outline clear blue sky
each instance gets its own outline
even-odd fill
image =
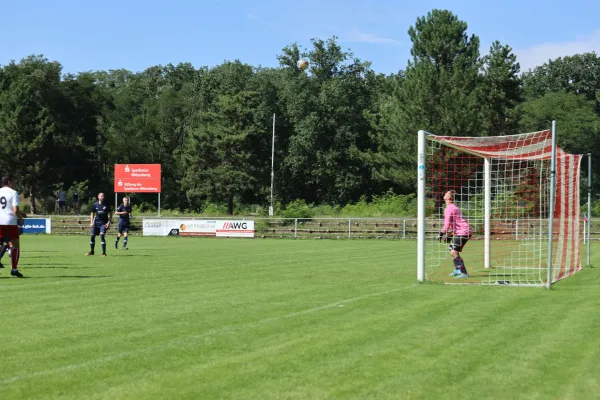
[[[487,2],[483,0],[343,0],[261,0],[177,0],[163,1],[149,0],[97,1],[75,0],[2,0],[0,31],[0,66],[34,53],[62,63],[65,72],[74,72],[123,68],[139,71],[153,65],[190,61],[196,67],[217,65],[226,60],[239,59],[252,65],[277,66],[276,56],[285,45],[296,42],[307,48],[312,37],[324,38],[338,35],[340,44],[361,59],[371,61],[376,71],[386,73],[395,72],[404,67],[410,55],[410,42],[406,31],[416,19],[434,8],[448,8],[469,24],[469,32],[481,37],[483,54],[494,39],[512,46],[526,68],[559,56],[594,50],[600,53],[600,0],[504,0]]]

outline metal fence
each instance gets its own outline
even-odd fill
[[[249,220],[255,221],[256,238],[313,238],[354,239],[416,239],[417,233],[417,218],[364,218],[360,217],[336,218],[289,218],[240,216],[228,217],[210,217],[182,216],[163,217],[149,216],[137,217],[132,220],[131,233],[136,234],[141,234],[142,228],[142,219],[181,220],[236,220],[240,221]],[[53,222],[52,229],[54,234],[89,234],[89,216],[57,216],[52,218]],[[519,240],[525,239],[527,229],[526,225],[538,222],[529,220],[514,220],[496,224],[496,237]],[[435,235],[440,231],[442,222],[438,220],[427,223],[427,230],[429,235]],[[591,240],[600,240],[600,223],[592,223]],[[581,226],[582,241],[586,241]]]

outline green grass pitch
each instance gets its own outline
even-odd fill
[[[198,239],[188,238],[131,238],[129,251],[114,251],[114,237],[108,238],[108,258],[87,257],[88,237],[30,236],[22,238],[21,270],[29,279],[10,278],[10,268],[0,269],[0,332],[0,399],[333,399],[592,399],[600,392],[600,243],[592,248],[594,268],[588,268],[556,285],[552,289],[415,284],[416,245],[414,241]]]

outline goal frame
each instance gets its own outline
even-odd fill
[[[425,282],[427,217],[426,213],[427,167],[427,136],[434,135],[421,129],[418,133],[417,171],[417,281]],[[552,121],[551,135],[551,150],[549,180],[549,206],[547,218],[547,230],[548,234],[547,249],[547,261],[546,282],[510,284],[508,286],[543,286],[550,290],[553,283],[552,275],[553,265],[553,237],[554,219],[556,204],[556,187],[557,183],[556,170],[557,164],[556,121]],[[491,202],[492,198],[491,181],[491,166],[490,157],[486,157],[464,148],[455,146],[451,143],[444,142],[443,145],[451,148],[455,148],[467,154],[471,154],[483,159],[483,179],[484,183],[483,198],[484,207],[483,224],[483,265],[485,269],[490,268],[491,258]],[[587,228],[588,241],[588,266],[589,262],[590,245],[589,240],[591,215],[585,224]],[[590,198],[591,176],[588,172],[588,213],[590,210]],[[588,154],[588,162],[591,167],[591,158]]]

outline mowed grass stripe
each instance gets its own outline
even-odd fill
[[[0,398],[50,398],[61,393],[73,398],[199,398],[329,398],[334,397],[427,398],[478,397],[495,398],[526,393],[528,398],[540,398],[561,389],[565,396],[585,394],[597,386],[597,370],[590,366],[597,357],[597,341],[589,340],[581,347],[581,339],[599,327],[588,317],[600,305],[593,301],[582,302],[598,288],[598,274],[591,268],[559,284],[551,293],[541,289],[461,287],[422,285],[401,289],[414,282],[414,242],[342,241],[234,241],[137,239],[158,261],[156,267],[130,256],[88,261],[72,251],[72,238],[31,239],[31,245],[62,247],[66,261],[90,265],[99,274],[113,272],[115,280],[80,279],[86,283],[26,288],[33,280],[10,281],[7,294],[0,285],[0,296],[14,296],[19,284],[27,301],[29,313],[4,315],[0,319],[9,332],[21,332],[7,339],[0,350],[3,370],[0,376]],[[163,251],[179,253],[177,273],[159,279],[147,270],[172,268],[160,258]],[[200,253],[198,243],[212,245],[201,252],[210,254],[217,269],[205,270],[192,263]],[[584,364],[592,371],[574,379],[567,373],[551,385],[543,385],[548,376],[577,370]],[[231,260],[250,259],[248,268],[238,268]],[[558,371],[545,372],[543,365],[556,365]],[[237,249],[234,258],[226,250],[234,243]],[[569,350],[569,357],[560,356],[561,348]],[[291,254],[301,255],[302,259],[290,261]],[[138,280],[123,276],[140,275]]]
[[[115,337],[120,340],[122,336],[136,337],[135,331],[140,325],[140,320],[135,320],[133,326],[129,326],[126,321],[130,319],[129,314],[119,315],[122,311],[138,309],[147,315],[152,315],[151,319],[155,321],[161,317],[151,313],[154,306],[153,300],[157,300],[161,307],[171,310],[168,314],[167,322],[188,321],[180,316],[186,312],[186,305],[195,308],[198,303],[180,302],[179,293],[189,296],[192,292],[188,286],[193,290],[198,283],[187,273],[195,269],[189,268],[185,275],[179,277],[185,281],[176,280],[171,276],[151,282],[144,282],[144,289],[126,290],[118,287],[121,282],[108,282],[94,283],[94,287],[77,288],[70,290],[57,292],[54,288],[48,288],[43,291],[38,291],[39,303],[34,302],[28,303],[32,309],[28,309],[24,306],[18,310],[14,309],[13,315],[6,315],[8,320],[27,322],[23,315],[32,317],[32,321],[41,324],[45,321],[63,327],[65,332],[71,336],[80,336],[87,339],[86,343],[93,343],[97,336],[103,336],[108,333],[110,338]],[[228,297],[234,292],[241,292],[234,284],[233,290],[221,285],[232,281],[231,277],[223,276],[223,271],[214,275],[220,278],[216,283],[216,288],[223,296]],[[251,276],[241,276],[245,286],[265,285],[264,276],[256,276],[256,268],[245,268],[251,271]],[[110,319],[112,324],[127,333],[120,335],[114,332],[104,332],[98,328],[105,325],[105,319]],[[79,333],[73,332],[70,324],[65,323],[70,320],[75,320],[89,328]],[[206,284],[206,276],[203,276],[197,291],[210,296],[211,286]],[[272,296],[273,291],[257,291],[253,290],[247,294],[252,304],[261,293]],[[215,316],[222,316],[221,310],[202,310],[204,315]],[[18,344],[25,347],[29,343],[37,343],[29,337],[22,337]],[[232,301],[222,302],[222,306],[231,310]],[[173,327],[165,328],[159,322],[158,327],[172,333]],[[67,303],[60,305],[60,297],[68,297]],[[281,297],[290,299],[288,287],[286,293],[282,293]],[[294,286],[302,291],[306,291],[305,286]],[[36,311],[45,317],[40,320],[39,316],[31,311]],[[80,338],[75,337],[73,341],[81,344]],[[104,268],[109,268],[116,266],[112,263],[107,267],[105,262]],[[268,314],[273,315],[272,302]],[[242,309],[244,316],[253,316]],[[271,275],[270,266],[264,268]],[[64,253],[68,258],[69,252],[66,248]],[[265,264],[257,260],[256,265]],[[10,325],[8,329],[19,329]],[[292,273],[297,274],[297,269],[293,269]],[[61,316],[66,322],[60,323]],[[48,348],[56,348],[54,343]],[[135,284],[139,286],[140,282],[135,280]],[[102,258],[101,263],[109,260]],[[194,244],[190,242],[181,242],[185,244]],[[330,300],[332,296],[327,296],[326,300]],[[102,307],[98,309],[93,309],[98,305]],[[87,316],[91,321],[84,321]],[[303,305],[305,301],[301,301],[299,306]],[[203,299],[199,298],[199,305]],[[195,273],[204,273],[200,270]],[[241,302],[235,299],[234,303]],[[120,293],[119,297],[113,296]],[[149,329],[144,327],[144,332]],[[170,268],[164,268],[167,272]],[[280,275],[276,279],[282,279]],[[318,267],[323,270],[322,265]]]

